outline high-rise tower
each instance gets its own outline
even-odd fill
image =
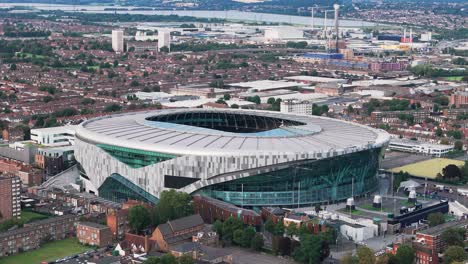
[[[124,38],[123,31],[121,30],[112,30],[112,47],[115,52],[123,52],[124,50]]]
[[[338,52],[338,48],[339,32],[339,6],[340,8],[339,4],[335,4],[333,5],[334,11],[334,23],[335,29],[336,47],[335,45],[337,53]]]

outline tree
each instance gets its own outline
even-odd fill
[[[107,105],[106,105],[103,111],[106,112],[116,112],[121,110],[122,108],[121,106],[115,103]]]
[[[172,220],[193,214],[193,206],[190,195],[186,193],[182,192],[178,192],[174,190],[166,190],[161,193],[159,202],[151,211],[152,226],[157,226],[158,224],[167,222],[168,220]]]
[[[439,127],[438,127],[435,132],[435,133],[437,137],[442,137],[443,136],[443,132],[441,128]]]
[[[47,103],[53,100],[54,98],[51,96],[47,96],[43,97],[43,102],[46,103]]]
[[[239,105],[237,104],[233,104],[232,103],[231,108],[236,109],[240,108],[239,107]]]
[[[441,235],[441,238],[444,243],[449,246],[464,246],[464,243],[465,229],[461,228],[451,228],[444,230]]]
[[[247,227],[243,232],[241,240],[241,246],[245,248],[249,248],[251,246],[252,240],[254,237],[256,233],[255,229],[251,227]]]
[[[271,97],[269,99],[268,97],[267,103],[271,105],[274,104],[276,100],[274,99],[276,98]]]
[[[219,237],[223,237],[222,236],[223,223],[221,221],[217,220],[216,220],[213,225],[213,230],[217,233]]]
[[[284,221],[278,221],[275,226],[273,234],[279,236],[283,236],[285,228],[283,222]]]
[[[182,255],[182,256],[178,258],[178,263],[181,264],[193,264],[194,262],[192,256],[192,254],[186,254]]]
[[[246,100],[252,102],[256,104],[260,104],[261,102],[261,100],[259,96],[257,95],[255,96],[246,98],[248,99]]]
[[[271,232],[269,233],[274,233],[275,227],[275,225],[271,218],[268,218],[267,221],[266,221],[264,226],[266,231]]]
[[[427,218],[428,222],[429,222],[429,226],[433,227],[441,224],[445,223],[445,218],[443,214],[439,212],[435,212],[437,213],[430,213]]]
[[[238,218],[230,217],[223,223],[222,235],[223,233],[223,240],[227,241],[231,241],[233,240],[234,232],[239,229],[242,229],[243,225],[241,221]]]
[[[139,80],[132,80],[132,83],[131,81],[130,86],[135,87],[139,86],[141,84],[137,81]]]
[[[450,164],[443,168],[442,173],[444,177],[444,178],[449,179],[454,179],[461,178],[461,172],[459,167],[453,164]]]
[[[360,246],[357,251],[357,256],[359,260],[358,264],[374,264],[376,260],[374,253],[371,249],[365,246]]]
[[[375,264],[389,264],[389,258],[388,254],[384,254],[376,258],[376,260]]]
[[[172,254],[167,254],[161,257],[160,258],[160,263],[163,264],[177,264],[177,260],[176,260],[175,256],[171,255]]]
[[[294,260],[303,263],[320,263],[323,259],[322,253],[323,243],[319,236],[307,234],[301,237],[301,245],[294,251],[293,256]]]
[[[231,95],[229,94],[224,94],[223,98],[226,102],[227,101],[231,99]]]
[[[222,104],[227,105],[227,104],[224,100],[223,98],[219,98],[216,102],[218,104]]]
[[[354,256],[350,254],[345,254],[347,255],[344,255],[341,259],[340,263],[343,264],[358,264],[359,260],[358,260],[357,256]]]
[[[464,263],[467,258],[466,252],[465,251],[463,247],[459,246],[449,246],[444,253],[444,258],[443,256],[444,262],[450,264],[454,262],[462,262]]]
[[[257,251],[259,251],[263,248],[264,244],[264,239],[262,234],[260,233],[256,233],[251,242],[251,248]]]
[[[14,71],[17,70],[17,65],[14,63],[13,62],[10,66],[10,70]]]
[[[291,223],[287,226],[286,231],[287,235],[291,237],[294,237],[292,236],[297,235],[298,230],[296,225],[292,223]]]
[[[454,145],[454,149],[458,151],[459,151],[463,150],[463,142],[459,140],[457,140]]]
[[[415,254],[413,249],[410,246],[406,245],[400,245],[402,246],[398,247],[397,252],[395,256],[399,264],[411,264],[414,262],[414,258]]]
[[[243,241],[242,239],[243,239],[244,234],[244,230],[240,229],[238,229],[233,232],[233,237],[232,241],[237,245],[241,246]]]
[[[145,206],[138,205],[129,209],[129,224],[133,231],[138,234],[139,233],[150,225],[150,215],[148,210]]]

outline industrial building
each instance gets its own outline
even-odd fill
[[[397,151],[415,153],[432,156],[439,157],[443,156],[454,150],[454,146],[452,145],[433,144],[427,143],[422,143],[417,141],[392,139],[389,144],[389,149]]]
[[[388,143],[389,135],[384,131],[361,125],[329,118],[262,111],[223,109],[170,109],[157,111],[123,114],[92,119],[84,122],[77,129],[75,147],[75,157],[81,165],[81,177],[87,190],[113,201],[132,199],[155,203],[162,191],[170,189],[208,196],[245,207],[307,205],[323,202],[343,200],[351,196],[353,187],[355,197],[374,191],[378,186],[376,177],[382,151]]]

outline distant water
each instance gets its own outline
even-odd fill
[[[188,10],[131,10],[137,8],[142,8],[144,7],[127,6],[123,7],[115,6],[105,6],[79,5],[75,6],[71,5],[28,3],[0,3],[0,8],[5,8],[17,6],[21,6],[32,7],[41,10],[51,10],[74,11],[88,13],[114,13],[115,11],[111,10],[105,10],[106,8],[129,9],[117,11],[115,13],[124,14],[126,13],[131,14],[158,15],[170,15],[191,16],[201,18],[211,18],[226,19],[244,21],[269,22],[278,23],[288,23],[302,25],[312,25],[312,17],[284,15],[262,13],[246,12],[231,10],[226,11],[196,10],[192,11]],[[340,26],[347,27],[366,27],[375,26],[377,23],[355,20],[340,20]],[[324,25],[324,18],[314,18],[314,26],[318,27]],[[327,26],[332,26],[333,23],[332,18],[327,21]]]

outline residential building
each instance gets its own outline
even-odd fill
[[[112,47],[115,52],[124,52],[124,34],[123,30],[112,30]]]
[[[187,243],[180,244],[170,249],[170,254],[176,257],[179,257],[185,255],[191,255],[193,259],[197,263],[218,264],[218,263],[222,264],[224,263],[229,264],[233,264],[233,258],[232,254],[227,250],[220,248],[216,248],[199,244],[192,242],[185,242]]]
[[[468,92],[466,91],[464,92],[457,92],[453,93],[450,97],[450,105],[454,105],[458,108],[464,106],[468,106]]]
[[[416,237],[413,243],[413,246],[415,250],[416,263],[421,264],[436,264],[440,263],[439,259],[438,254],[443,252],[447,247],[442,238],[442,233],[446,230],[450,228],[463,228],[466,230],[465,239],[468,237],[468,218],[460,221],[454,221],[445,223],[422,231],[416,233]]]
[[[278,221],[282,221],[282,220],[286,214],[287,211],[278,207],[262,207],[261,212],[262,219],[266,222],[269,218],[270,219],[276,224]]]
[[[195,213],[200,214],[204,221],[208,223],[214,223],[215,220],[219,220],[224,221],[231,217],[237,218],[241,220],[245,225],[258,226],[262,225],[262,219],[259,214],[252,210],[241,208],[231,204],[207,196],[195,195],[193,198],[194,205],[194,209]]]
[[[192,236],[192,242],[198,243],[207,246],[214,246],[218,244],[219,240],[219,235],[215,232],[199,232],[194,236]]]
[[[3,140],[10,142],[20,141],[24,140],[24,133],[23,129],[19,126],[14,127],[9,125],[7,128],[2,131],[2,136]]]
[[[11,255],[24,251],[26,251],[38,248],[42,244],[44,240],[60,240],[69,237],[75,233],[75,225],[79,218],[78,216],[72,215],[65,215],[67,216],[62,216],[35,221],[29,224],[25,224],[23,228],[16,229],[6,232],[0,233],[0,257]]]
[[[304,223],[310,220],[310,219],[307,215],[303,214],[297,214],[291,213],[283,218],[283,223],[285,227],[286,227],[292,224],[296,225],[298,229],[303,223]]]
[[[165,31],[163,30],[158,32],[158,49],[160,52],[161,48],[166,47],[170,50],[171,44],[171,36],[169,31]]]
[[[189,216],[170,221],[164,224],[160,224],[155,230],[152,235],[151,240],[155,240],[160,250],[167,252],[170,248],[174,244],[182,241],[192,239],[192,237],[202,230],[204,226],[203,218],[198,214],[193,215]]]
[[[91,222],[79,222],[77,225],[77,237],[80,243],[93,246],[104,247],[112,243],[112,234],[111,229],[107,226]]]
[[[20,202],[21,198],[20,187],[20,178],[13,176],[0,176],[0,222],[2,222],[14,218],[20,218],[21,214],[21,206]]]

